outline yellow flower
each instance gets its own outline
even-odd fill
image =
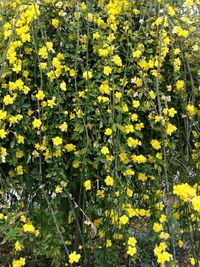
[[[3,139],[5,138],[8,133],[3,129],[0,129],[0,138]]]
[[[167,240],[169,238],[169,234],[165,232],[161,232],[159,236],[161,239]]]
[[[127,254],[131,256],[134,256],[135,255],[137,251],[136,247],[128,246]]]
[[[43,124],[42,123],[40,119],[36,119],[36,117],[32,123],[34,129],[35,128],[41,128],[39,127]]]
[[[158,140],[154,139],[152,139],[151,142],[152,147],[156,150],[159,150],[161,147],[160,142]]]
[[[126,154],[123,150],[119,155],[120,161],[121,161],[125,164],[128,164],[129,160],[127,153]]]
[[[135,113],[134,112],[131,116],[131,120],[133,121],[137,121],[138,119],[138,115]]]
[[[59,24],[59,20],[56,19],[52,19],[52,25],[56,28],[58,28]]]
[[[133,195],[133,190],[132,190],[129,188],[127,188],[126,191],[126,193],[128,197],[132,197]]]
[[[133,99],[132,104],[134,108],[138,108],[140,105],[140,104],[139,100],[134,100]]]
[[[105,66],[103,70],[103,73],[108,76],[110,73],[111,75],[112,70],[113,69],[109,66]]]
[[[25,258],[20,257],[20,259],[18,260],[13,260],[12,265],[12,267],[21,267],[25,265]]]
[[[60,186],[56,186],[55,191],[55,193],[61,193],[63,190],[64,189]]]
[[[93,32],[93,39],[97,39],[96,40],[100,38],[100,36],[99,32],[95,32],[94,34]]]
[[[135,247],[134,246],[136,245],[137,241],[135,238],[136,237],[129,237],[128,241],[128,245]]]
[[[125,125],[123,129],[125,133],[126,134],[133,133],[134,132],[134,128],[132,124],[127,124],[129,125]]]
[[[162,223],[164,222],[168,220],[167,219],[166,215],[162,214],[159,220],[161,224]]]
[[[52,138],[53,144],[56,146],[62,145],[63,141],[63,139],[62,138],[57,136],[57,137]]]
[[[109,154],[109,150],[107,146],[103,146],[101,150],[101,152],[104,156],[105,155]]]
[[[174,114],[177,114],[177,111],[173,108],[169,108],[171,109],[168,109],[168,113],[169,117],[173,117],[172,118],[176,115]]]
[[[127,215],[124,215],[120,217],[119,220],[120,225],[124,225],[128,223],[129,219]]]
[[[39,67],[42,69],[40,70],[45,70],[47,66],[47,65],[48,64],[43,62],[39,64]]]
[[[158,255],[157,262],[163,266],[164,263],[170,261],[172,259],[172,255],[165,251],[164,251]]]
[[[18,175],[23,175],[24,171],[22,166],[20,165],[16,167],[16,171]]]
[[[0,110],[0,120],[5,120],[7,116],[7,111]]]
[[[193,267],[195,264],[195,259],[194,258],[190,258],[190,262],[192,265]]]
[[[27,223],[23,225],[23,231],[25,232],[29,232],[33,233],[35,231],[35,227],[31,224],[33,223]]]
[[[138,59],[141,55],[143,53],[139,50],[135,50],[137,51],[133,51],[132,54],[133,58],[134,58]]]
[[[124,171],[123,175],[126,176],[133,176],[135,173],[135,171],[130,169],[126,169],[128,170]],[[125,165],[127,161],[128,164],[126,156],[123,161],[121,157],[120,159],[123,163],[124,162]]]
[[[107,186],[113,186],[114,184],[114,179],[110,176],[106,176],[106,179],[105,177],[104,181]]]
[[[55,99],[56,98],[53,98],[47,101],[49,107],[52,108],[55,106],[56,106]]]
[[[150,98],[154,100],[156,97],[156,95],[152,89],[150,92],[149,90],[149,94]]]
[[[133,162],[138,163],[139,164],[144,163],[148,160],[147,159],[145,156],[141,155],[132,155],[132,158]]]
[[[112,241],[109,239],[107,239],[106,242],[106,247],[111,247],[112,245]]]
[[[194,105],[190,104],[189,103],[186,107],[187,114],[191,117],[196,115],[197,111],[197,110]]]
[[[183,183],[185,184],[175,185],[173,187],[173,193],[180,197],[180,199],[184,201],[188,201],[196,196],[196,189],[192,188],[188,183]]]
[[[72,265],[74,262],[78,263],[80,259],[81,255],[76,253],[74,250],[73,252],[69,254],[69,261]]]
[[[70,69],[70,75],[71,77],[75,77],[76,76],[76,72],[75,69]]]
[[[178,241],[178,245],[181,249],[182,248],[184,244],[182,240],[180,240]]]
[[[110,94],[111,89],[110,88],[107,81],[105,81],[100,85],[99,89],[102,94]]]
[[[45,97],[45,95],[43,91],[42,90],[38,90],[38,93],[36,95],[37,100],[43,100]]]
[[[76,145],[72,144],[67,144],[63,147],[68,151],[66,152],[71,152],[75,150],[76,149]]]
[[[183,80],[178,80],[175,85],[176,89],[178,92],[182,92],[184,90],[184,86],[185,84]]]
[[[200,196],[196,196],[192,198],[192,205],[194,209],[195,210],[200,213]]]
[[[14,100],[14,98],[9,95],[5,95],[7,96],[4,96],[3,101],[6,106],[9,105],[13,104]]]
[[[67,132],[68,126],[69,125],[65,122],[63,123],[59,126],[59,129],[63,132]]]
[[[97,190],[97,194],[96,192],[97,197],[102,198],[104,198],[105,195],[104,190]]]
[[[190,7],[194,4],[193,0],[186,0],[185,3],[186,6],[189,7]]]
[[[163,231],[163,229],[162,225],[158,223],[154,223],[153,228],[154,232],[160,232],[162,229]]]
[[[83,78],[86,80],[88,80],[92,78],[93,77],[92,72],[93,71],[86,71],[84,72],[83,73]]]
[[[86,190],[86,191],[91,190],[91,180],[87,180],[84,182],[84,186]]]
[[[22,247],[19,241],[16,241],[15,244],[15,251],[21,251]]]
[[[105,135],[109,136],[112,135],[112,129],[111,128],[107,128],[105,131]]]
[[[174,27],[174,29],[172,31],[173,35],[175,32],[178,36],[186,38],[188,36],[189,32],[183,29],[179,26],[178,26]]]
[[[44,46],[40,48],[38,52],[38,54],[41,58],[46,59],[48,58],[48,55],[47,48]]]
[[[16,151],[16,158],[22,158],[24,156],[24,152],[22,151]]]
[[[121,58],[117,55],[115,55],[115,57],[114,55],[112,59],[114,63],[114,64],[120,67],[121,65],[122,67],[122,62]]]
[[[168,123],[166,129],[167,136],[168,135],[172,136],[171,135],[172,133],[177,130],[177,127],[170,123]]]
[[[60,87],[62,91],[66,91],[68,89],[66,88],[66,84],[63,80],[60,85]]]
[[[139,172],[138,175],[138,180],[142,181],[143,182],[147,180],[147,175],[144,173]]]
[[[135,139],[131,137],[130,136],[127,140],[127,143],[130,148],[136,148],[139,144],[139,140],[137,139]]]

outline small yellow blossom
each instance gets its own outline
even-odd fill
[[[0,138],[3,139],[7,137],[5,136],[9,133],[3,129],[0,129]]]
[[[65,122],[63,122],[59,127],[59,129],[63,132],[67,132],[68,128],[68,124]]]
[[[92,78],[93,76],[91,71],[87,71],[83,72],[83,78],[86,80],[88,80]]]
[[[112,59],[114,63],[114,64],[120,67],[122,66],[122,62],[121,58],[117,55],[115,55],[115,57],[114,55]]]
[[[128,241],[128,245],[135,247],[134,246],[136,245],[137,241],[135,238],[136,237],[129,237]]]
[[[25,266],[25,258],[21,257],[20,258],[19,260],[13,260],[12,265],[12,267],[20,267]]]
[[[168,123],[166,129],[167,136],[168,135],[172,136],[170,135],[177,130],[177,127],[170,123]]]
[[[154,223],[153,228],[154,232],[159,232],[163,230],[163,229],[162,225],[158,223]]]
[[[103,146],[101,150],[101,152],[104,156],[105,155],[109,154],[109,150],[107,146]]]
[[[84,182],[84,186],[86,190],[87,191],[91,190],[91,180],[87,180]]]
[[[128,246],[127,254],[131,256],[134,256],[135,255],[137,251],[136,247]]]
[[[124,215],[120,217],[119,220],[120,225],[124,225],[128,223],[129,219],[127,215]]]
[[[66,84],[63,80],[60,84],[60,87],[62,91],[66,91],[67,90],[66,85]]]
[[[192,205],[195,211],[199,212],[200,214],[200,196],[196,196],[192,198]]]
[[[52,19],[52,25],[56,28],[58,28],[59,24],[59,20],[56,19]]]
[[[106,176],[106,179],[105,177],[104,181],[107,186],[113,186],[114,184],[114,179],[110,176]]]
[[[139,100],[134,100],[133,99],[132,104],[134,108],[138,108],[140,105],[140,104]]]
[[[67,144],[63,147],[68,151],[66,152],[71,152],[75,150],[76,150],[76,145],[75,145],[71,143],[69,144]]]
[[[19,241],[16,241],[15,244],[15,251],[21,251],[22,247]]]
[[[185,83],[184,82],[183,80],[178,80],[175,85],[177,92],[183,92]]]
[[[133,51],[132,54],[133,58],[134,58],[138,59],[141,55],[143,53],[139,50],[135,50],[137,51]]]
[[[34,129],[35,128],[40,128],[42,124],[41,120],[39,119],[37,119],[35,118],[32,123]]]
[[[35,227],[31,224],[33,223],[27,223],[23,225],[23,231],[25,232],[29,232],[33,233],[35,231]]]
[[[63,189],[62,187],[58,185],[57,187],[56,185],[55,192],[56,193],[60,193],[64,190]]]
[[[132,190],[129,188],[127,188],[126,191],[126,193],[128,197],[132,197],[133,195],[133,190]]]
[[[178,245],[181,249],[182,248],[184,244],[182,240],[180,240],[178,241]]]
[[[111,128],[107,128],[105,131],[105,135],[108,136],[112,135],[112,129]]]
[[[52,138],[53,144],[56,146],[62,145],[63,141],[63,139],[62,138],[57,136],[57,137]]]
[[[45,97],[45,95],[43,91],[42,90],[38,90],[37,94],[36,95],[37,100],[43,100]]]
[[[73,252],[69,254],[69,261],[71,264],[76,263],[78,263],[80,259],[81,255],[76,253],[74,250]]]
[[[103,70],[103,73],[108,76],[110,73],[111,75],[112,70],[113,69],[109,66],[105,66]]]
[[[14,98],[9,95],[5,95],[7,96],[4,96],[3,101],[6,106],[9,105],[13,104],[14,102]]]
[[[151,145],[155,150],[159,150],[161,147],[160,142],[158,140],[154,139],[151,140]]]

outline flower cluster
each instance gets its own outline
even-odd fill
[[[183,260],[188,265],[197,265],[199,260],[199,234],[200,190],[199,183],[200,155],[199,125],[200,107],[200,91],[197,79],[199,73],[196,60],[199,50],[197,22],[198,18],[199,0],[166,1],[162,0],[148,1],[113,0],[76,1],[52,0],[9,0],[0,2],[0,50],[2,55],[0,63],[0,196],[2,204],[0,208],[0,226],[2,238],[0,264],[16,267],[28,265],[40,266],[109,266],[166,265],[181,266]]]

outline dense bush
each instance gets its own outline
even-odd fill
[[[10,0],[1,2],[0,29],[0,187],[1,204],[0,209],[0,265],[17,267],[26,266],[177,266],[199,266],[200,244],[200,197],[199,178],[200,160],[199,123],[200,89],[198,85],[198,20],[199,0],[174,1],[156,0],[108,0],[64,1],[46,0],[36,1]]]

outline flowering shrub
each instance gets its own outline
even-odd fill
[[[1,266],[130,266],[199,266],[200,244],[200,190],[199,183],[200,155],[199,127],[200,105],[200,90],[197,79],[198,73],[197,59],[199,50],[197,29],[199,0],[169,1],[161,0],[151,1],[119,0],[67,1],[45,0],[37,1],[9,0],[0,2],[1,9],[0,22],[0,66],[0,195],[1,199],[0,214],[0,240]]]

